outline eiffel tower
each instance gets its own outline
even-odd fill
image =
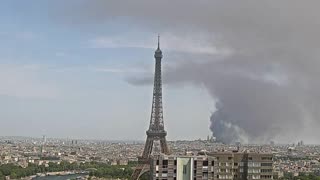
[[[160,38],[158,35],[158,48],[156,49],[154,57],[156,62],[155,65],[154,86],[153,91],[153,97],[151,115],[149,129],[146,131],[147,137],[144,149],[142,156],[138,158],[138,164],[131,177],[131,180],[137,180],[143,172],[149,170],[150,166],[149,162],[150,156],[153,152],[153,147],[155,143],[160,141],[160,147],[161,153],[166,154],[170,154],[166,139],[167,132],[164,129],[163,115],[162,96],[162,90],[161,67],[161,60],[163,56],[160,47]]]

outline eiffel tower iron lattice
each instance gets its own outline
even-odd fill
[[[160,142],[161,153],[166,154],[170,154],[166,139],[167,132],[164,129],[163,115],[162,96],[162,89],[161,66],[162,52],[160,49],[160,38],[158,35],[158,48],[156,49],[154,57],[156,62],[155,63],[154,85],[152,106],[150,122],[149,129],[146,131],[147,137],[144,149],[142,156],[138,158],[138,164],[135,169],[131,177],[131,180],[137,180],[140,176],[144,170],[148,170],[150,167],[149,162],[150,156],[153,152],[153,148],[155,141]]]

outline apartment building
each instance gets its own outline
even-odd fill
[[[211,179],[215,179],[216,175],[216,160],[214,157],[206,156],[198,155],[200,156],[176,156],[156,155],[151,158],[150,170],[151,174],[151,180],[194,180]]]
[[[218,179],[235,180],[246,180],[261,179],[266,180],[271,179],[275,179],[273,167],[273,154],[260,153],[240,152],[215,152],[209,153],[206,155],[215,157],[217,160],[217,170],[216,174]]]
[[[177,156],[173,155],[169,156],[165,155],[156,155],[151,158],[150,166],[151,176],[151,180],[207,180],[205,179],[216,180],[220,179],[229,180],[251,180],[260,179],[264,180],[277,179],[273,167],[273,154],[241,152],[213,152],[209,153],[201,152],[196,156]]]

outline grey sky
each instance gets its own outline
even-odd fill
[[[114,16],[120,16],[134,20],[154,30],[159,29],[181,36],[200,33],[207,35],[205,41],[209,42],[218,49],[228,49],[232,53],[222,56],[192,57],[187,54],[178,58],[186,60],[168,69],[165,75],[167,83],[191,83],[197,86],[204,86],[216,101],[222,104],[222,112],[217,113],[216,121],[223,121],[241,129],[233,138],[251,142],[267,142],[271,140],[288,141],[294,141],[300,138],[315,142],[320,132],[316,130],[320,127],[319,112],[319,84],[317,78],[319,74],[319,46],[320,14],[316,8],[320,5],[320,1],[212,1],[187,1],[153,2],[149,1],[125,2],[127,8],[123,7],[123,2],[113,1],[107,3],[102,1],[97,1],[96,5],[88,6],[98,12],[92,17],[97,20],[96,16],[108,18]],[[234,129],[221,124],[216,129],[216,135],[222,139],[226,138]],[[132,78],[128,81],[136,84],[151,83],[151,78]],[[101,12],[101,7],[113,7]],[[206,62],[200,61],[199,58],[205,58]],[[211,126],[215,131],[215,124]],[[220,113],[227,117],[219,116]]]

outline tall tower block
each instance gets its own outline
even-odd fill
[[[153,152],[153,146],[155,141],[160,141],[160,147],[161,153],[168,155],[170,154],[166,139],[167,132],[164,129],[163,113],[162,96],[162,88],[161,65],[161,61],[163,56],[160,47],[160,38],[158,35],[158,46],[154,54],[155,62],[154,86],[153,91],[153,97],[151,113],[149,129],[146,131],[147,137],[143,153],[141,157],[139,157],[139,161],[137,166],[134,172],[131,177],[132,180],[137,180],[143,172],[148,170],[150,167],[149,162],[150,156]]]

